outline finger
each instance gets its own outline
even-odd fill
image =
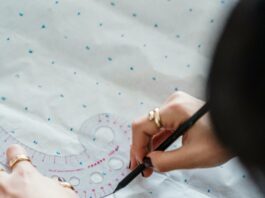
[[[150,150],[151,139],[153,135],[159,131],[159,130],[154,122],[149,120],[147,116],[139,119],[132,124],[132,147],[134,156],[138,162],[142,163],[142,160]]]
[[[7,158],[8,162],[9,162],[15,159],[17,155],[27,155],[27,154],[24,148],[19,145],[11,145],[7,150],[6,155],[7,153]],[[26,161],[20,161],[14,166],[12,172],[23,171],[21,172],[28,171],[35,171],[35,169],[30,162]]]
[[[194,149],[187,148],[184,146],[180,148],[172,151],[165,151],[167,152],[161,151],[155,151],[148,154],[148,158],[150,156],[153,167],[153,169],[159,172],[165,172],[177,169],[187,169],[194,168],[198,166],[198,161],[196,160],[198,155],[198,152]]]
[[[129,167],[132,171],[138,164],[137,161],[135,157],[134,151],[131,145],[130,154],[130,160]]]
[[[172,135],[172,131],[167,130],[163,129],[159,132],[159,133],[153,136],[152,141],[152,150],[154,150],[160,145],[171,135]]]

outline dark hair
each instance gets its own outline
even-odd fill
[[[241,0],[233,11],[226,24],[223,32],[219,41],[214,55],[209,77],[207,94],[210,105],[211,117],[217,135],[223,144],[239,156],[241,160],[254,176],[257,180],[257,175],[261,175],[265,176],[265,86],[265,0]]]

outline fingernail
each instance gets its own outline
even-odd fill
[[[144,172],[142,170],[141,174],[143,178],[144,176]]]
[[[130,169],[131,167],[131,162],[130,160],[128,168]]]
[[[145,157],[143,161],[143,165],[144,164],[146,168],[152,168],[153,166],[151,159],[152,158],[146,157]]]

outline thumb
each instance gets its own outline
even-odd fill
[[[150,159],[154,170],[160,172],[165,172],[177,169],[187,169],[196,167],[195,164],[196,159],[194,157],[196,156],[193,150],[188,149],[184,146],[180,148],[175,150],[169,151],[155,151],[148,154],[148,156]]]

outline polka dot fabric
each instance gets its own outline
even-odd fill
[[[207,70],[214,45],[225,20],[236,1],[232,0],[144,0],[100,0],[96,1],[82,0],[42,0],[0,0],[0,126],[9,131],[18,139],[29,146],[37,150],[56,155],[61,155],[65,153],[76,153],[82,150],[76,134],[84,121],[94,115],[106,112],[118,115],[129,121],[159,105],[173,92],[177,90],[182,90],[203,99]],[[123,197],[253,197],[259,197],[258,193],[252,185],[246,172],[234,160],[223,166],[206,170],[176,171],[162,175],[157,173],[147,181],[143,181],[136,189],[128,188]]]

